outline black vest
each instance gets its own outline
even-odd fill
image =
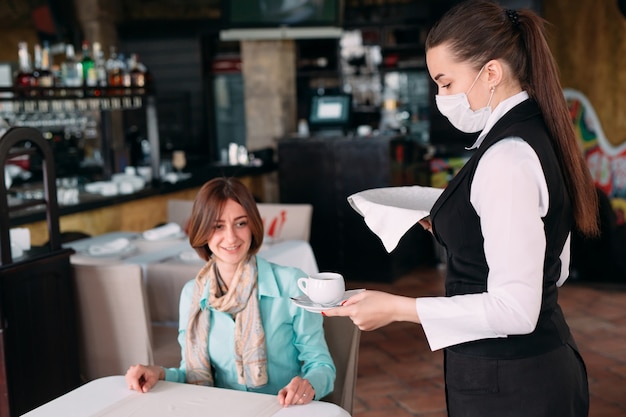
[[[572,208],[556,154],[539,108],[533,100],[526,100],[507,112],[494,126],[486,136],[483,142],[461,170],[451,181],[431,210],[433,229],[438,242],[446,248],[447,256],[446,296],[487,292],[487,277],[489,269],[485,256],[479,217],[470,203],[470,189],[478,162],[486,150],[503,138],[520,137],[532,147],[538,156],[546,179],[549,195],[549,209],[543,220],[547,243],[543,277],[543,290],[541,310],[536,329],[528,335],[512,335],[505,338],[482,339],[453,346],[448,348],[459,353],[494,358],[515,358],[526,357],[547,352],[565,343],[570,337],[569,330],[557,301],[557,282],[561,269],[560,255],[573,224]]]

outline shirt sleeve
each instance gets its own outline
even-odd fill
[[[449,297],[417,298],[416,303],[417,311],[432,350],[479,339],[503,337],[516,334],[528,334],[534,330],[539,316],[542,294],[543,271],[546,243],[542,217],[547,214],[549,200],[547,184],[537,155],[526,142],[518,138],[509,138],[499,142],[486,151],[478,164],[471,187],[470,200],[480,219],[481,230],[483,234],[485,255],[489,270],[487,281],[487,292]]]
[[[569,267],[571,259],[571,231],[568,235],[566,242],[564,246],[563,251],[560,256],[561,264],[562,266],[559,280],[557,282],[558,287],[562,286],[570,275]]]
[[[319,400],[333,391],[336,375],[336,369],[327,344],[323,324],[324,319],[321,314],[313,313],[295,306],[289,301],[287,309],[281,309],[281,314],[287,314],[291,316],[291,323],[292,329],[289,340],[276,339],[271,341],[271,349],[278,351],[285,351],[285,343],[293,344],[297,352],[297,358],[300,364],[300,375],[303,379],[307,379],[315,391],[315,399]],[[308,275],[297,268],[281,266],[273,264],[274,273],[281,283],[284,298],[302,294],[297,285],[297,279]]]
[[[336,368],[328,350],[323,327],[323,317],[319,314],[309,312],[303,309],[298,309],[293,322],[295,338],[294,343],[299,352],[299,359],[302,364],[302,378],[307,379],[311,384],[315,390],[315,399],[321,399],[333,391],[334,384],[336,376]]]

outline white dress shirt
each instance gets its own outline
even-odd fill
[[[511,137],[499,141],[484,153],[477,166],[470,193],[470,200],[480,219],[481,230],[484,238],[484,249],[489,270],[487,281],[487,292],[449,297],[431,297],[417,298],[416,307],[431,349],[435,350],[469,341],[519,334],[528,334],[534,330],[539,315],[542,298],[543,271],[546,243],[542,218],[547,214],[549,201],[547,185],[538,157],[529,144],[519,138]],[[472,148],[479,147],[485,136],[498,119],[515,106],[528,98],[528,93],[522,92],[502,102],[495,108],[484,129]],[[567,279],[569,272],[569,236],[561,255],[562,267],[559,286]]]

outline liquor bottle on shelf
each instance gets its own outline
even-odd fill
[[[81,62],[83,75],[83,85],[89,87],[93,87],[97,86],[97,77],[94,60],[91,55],[90,51],[89,42],[86,40],[82,42],[82,58]]]
[[[129,64],[129,72],[130,76],[131,86],[141,93],[146,85],[145,72],[139,67],[138,54],[134,53],[130,55]]]
[[[108,59],[105,65],[108,77],[108,85],[112,87],[124,87],[124,75],[125,65],[123,61],[118,57],[116,46],[110,46],[110,54]],[[111,89],[111,94],[121,94],[122,90]]]
[[[28,46],[27,42],[18,42],[18,58],[19,68],[15,77],[15,86],[20,90],[19,94],[27,96],[31,94],[31,87],[35,86],[36,82],[32,72],[30,57],[28,50]]]
[[[71,43],[66,46],[66,56],[65,60],[62,64],[61,69],[62,73],[63,85],[67,87],[80,87],[83,85],[82,68],[81,62],[78,61],[75,55],[74,47]]]
[[[100,42],[94,42],[92,46],[95,71],[96,75],[97,85],[101,87],[106,87],[108,84],[108,77],[106,69],[106,63],[104,58],[104,54],[102,50]]]
[[[126,59],[124,54],[121,53],[118,55],[118,59],[121,63],[122,71],[122,85],[127,88],[124,92],[128,93],[131,86],[130,65],[130,64]]]
[[[50,69],[50,50],[48,42],[44,40],[43,47],[35,44],[34,56],[35,54],[35,67],[33,74],[36,80],[36,84],[39,88],[40,95],[48,96],[53,94],[52,87],[54,87],[54,79],[52,71]]]
[[[152,74],[149,70],[149,69],[137,56],[136,60],[137,64],[137,68],[143,73],[144,83],[144,84],[146,88],[150,88],[152,85],[153,80],[152,75]]]
[[[33,48],[33,63],[32,74],[34,81],[35,86],[39,85],[38,84],[38,80],[41,67],[42,63],[42,49],[40,44],[35,44]]]

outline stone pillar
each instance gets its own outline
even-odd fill
[[[277,140],[296,131],[297,103],[296,80],[296,46],[294,40],[263,40],[259,41],[245,40],[241,42],[242,71],[244,82],[244,90],[247,134],[246,145],[250,151],[270,147],[277,150]],[[278,186],[277,175],[269,175],[263,185],[264,193],[263,202],[278,202]]]
[[[74,4],[76,11],[76,15],[84,36],[84,40],[88,40],[91,46],[95,41],[100,42],[105,55],[108,56],[109,52],[109,46],[118,46],[118,39],[116,27],[116,22],[120,17],[121,9],[119,0],[74,0]]]

